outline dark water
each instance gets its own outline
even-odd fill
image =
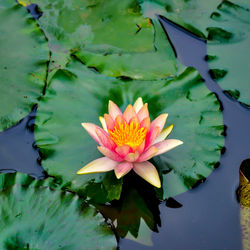
[[[208,88],[218,96],[223,108],[223,113],[224,123],[227,127],[226,131],[225,152],[222,156],[220,162],[220,166],[208,177],[206,181],[195,188],[166,202],[159,204],[158,200],[152,198],[154,194],[149,194],[150,190],[146,191],[139,183],[135,184],[135,188],[145,200],[148,208],[152,213],[158,227],[158,232],[152,232],[153,247],[149,247],[142,245],[130,240],[120,239],[119,246],[121,250],[142,249],[193,250],[207,249],[218,250],[226,249],[231,250],[238,250],[242,248],[240,231],[239,208],[236,197],[236,190],[238,186],[238,170],[242,161],[250,157],[250,135],[249,131],[250,125],[250,109],[240,104],[224,94],[217,83],[212,80],[209,74],[209,68],[205,59],[206,53],[206,43],[193,35],[168,21],[161,19],[162,24],[166,31],[173,45],[178,59],[185,65],[195,67],[201,74],[205,81]],[[2,172],[10,172],[17,171],[27,173],[38,178],[42,178],[46,176],[40,164],[40,158],[39,153],[34,143],[34,135],[33,130],[36,107],[32,112],[15,126],[1,133],[0,134],[0,168]],[[29,11],[36,13],[36,6]]]
[[[36,105],[29,115],[21,120],[18,124],[0,133],[0,168],[1,172],[5,173],[20,172],[26,173],[36,178],[41,179],[47,177],[40,163],[41,159],[38,150],[35,146],[34,131],[33,133],[36,111]]]
[[[42,16],[43,13],[41,12],[37,4],[31,4],[26,7],[27,9],[33,17],[33,18],[38,19]]]

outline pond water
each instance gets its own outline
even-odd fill
[[[194,36],[176,25],[165,19],[161,18],[162,24],[173,45],[178,59],[185,65],[195,67],[202,75],[208,88],[217,95],[221,103],[223,110],[223,119],[226,126],[225,151],[221,157],[219,166],[214,171],[205,181],[191,190],[185,193],[161,203],[150,194],[148,190],[140,190],[145,199],[148,207],[153,214],[158,226],[158,232],[152,232],[152,236],[153,246],[149,247],[127,239],[119,239],[119,247],[121,250],[130,249],[190,249],[194,250],[215,249],[242,249],[239,214],[239,205],[237,201],[236,192],[238,186],[239,172],[239,167],[242,161],[250,157],[250,134],[249,130],[250,124],[250,108],[242,105],[234,100],[223,92],[219,86],[209,75],[209,69],[206,59],[206,42]],[[15,126],[0,133],[0,164],[1,172],[13,172],[18,171],[26,173],[38,178],[43,178],[47,176],[42,167],[38,149],[34,143],[34,136],[33,132],[34,126],[36,107],[34,107],[32,112]],[[139,184],[129,188],[138,188]]]

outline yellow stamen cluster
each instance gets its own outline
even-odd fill
[[[147,129],[143,127],[140,127],[140,125],[137,121],[136,123],[132,122],[128,125],[125,121],[122,125],[119,121],[118,123],[114,128],[112,132],[112,130],[108,130],[111,139],[115,142],[117,146],[127,145],[133,148],[139,147],[142,143],[146,137]]]

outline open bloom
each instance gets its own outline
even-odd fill
[[[133,106],[129,104],[123,114],[118,106],[110,100],[109,103],[109,114],[104,114],[104,117],[99,117],[103,128],[101,128],[91,123],[82,123],[82,125],[89,134],[99,144],[98,149],[105,157],[94,160],[78,171],[77,174],[84,174],[105,172],[107,171],[114,170],[115,174],[118,179],[125,175],[131,170],[156,187],[160,188],[161,184],[159,176],[157,171],[153,164],[148,161],[151,158],[155,156],[166,152],[183,143],[182,141],[174,139],[165,140],[172,130],[173,128],[173,124],[166,128],[164,127],[168,114],[163,114],[159,116],[151,122],[149,115],[147,103],[143,104],[142,98],[138,98]]]

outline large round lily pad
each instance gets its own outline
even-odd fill
[[[131,0],[126,0],[118,2],[114,0],[107,1],[101,0],[42,0],[33,0],[32,3],[37,3],[44,15],[37,21],[48,38],[49,44],[52,51],[52,58],[50,66],[51,74],[58,68],[63,67],[70,59],[69,54],[73,53],[77,56],[89,67],[94,67],[104,74],[110,76],[118,77],[123,76],[138,79],[157,79],[176,74],[176,60],[170,44],[161,26],[156,17],[150,19],[144,16],[137,1]],[[21,0],[20,3],[24,4]]]
[[[158,81],[123,81],[105,76],[89,69],[78,61],[73,60],[65,70],[59,70],[53,78],[49,89],[45,97],[41,100],[37,113],[35,136],[44,158],[42,164],[49,174],[60,178],[65,185],[74,190],[85,192],[90,196],[95,196],[103,199],[105,192],[108,200],[120,198],[121,183],[117,180],[112,172],[77,176],[76,172],[86,164],[100,156],[96,147],[96,142],[81,128],[81,122],[92,122],[98,124],[98,117],[107,112],[108,100],[114,100],[123,110],[129,103],[133,103],[140,95],[149,105],[151,119],[162,113],[169,113],[169,119],[168,124],[176,124],[171,137],[182,140],[185,144],[156,159],[159,170],[162,174],[163,184],[163,198],[178,194],[190,188],[199,180],[208,176],[211,172],[215,163],[219,160],[220,152],[224,142],[223,135],[222,116],[218,102],[214,94],[210,93],[202,81],[198,72],[191,68],[186,69],[178,78]]]
[[[50,180],[41,181],[37,181],[23,174],[2,174],[0,177],[0,200],[1,204],[0,213],[0,249],[35,249],[39,250],[50,249],[73,249],[116,249],[116,240],[110,229],[105,223],[103,218],[94,208],[87,205],[83,202],[75,195],[71,193],[52,190],[48,187]]]
[[[6,0],[0,2],[0,56],[0,87],[1,91],[0,104],[0,131],[5,129],[16,123],[30,112],[32,107],[37,101],[37,100],[43,91],[46,75],[46,62],[49,57],[49,53],[45,37],[35,22],[30,16],[25,9],[15,3],[15,1]]]

